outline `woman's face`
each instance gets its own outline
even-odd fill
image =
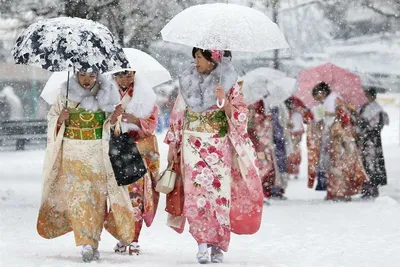
[[[315,100],[320,103],[323,103],[326,97],[326,94],[323,92],[318,92],[314,97]]]
[[[135,72],[133,71],[126,71],[128,72],[123,72],[117,73],[115,77],[116,81],[120,88],[124,90],[128,89],[131,84],[133,84],[135,75]]]
[[[77,74],[79,84],[84,88],[87,89],[91,89],[94,85],[95,84],[97,79],[97,75],[96,73],[82,72],[78,72],[78,76]]]
[[[202,54],[200,50],[197,50],[195,54],[195,63],[196,69],[199,73],[206,74],[211,72],[213,68],[214,64],[206,59]]]

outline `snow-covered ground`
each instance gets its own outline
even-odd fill
[[[381,266],[392,267],[399,266],[400,258],[400,181],[398,177],[400,173],[399,116],[399,106],[398,95],[383,95],[381,101],[390,115],[391,125],[383,130],[383,138],[389,184],[381,190],[382,194],[376,201],[363,202],[356,198],[350,203],[328,203],[323,201],[324,193],[306,189],[306,165],[304,160],[302,166],[302,174],[299,180],[290,181],[287,193],[289,200],[284,202],[273,201],[271,206],[265,206],[262,226],[259,232],[252,236],[233,236],[230,249],[225,258],[224,266],[313,267],[360,267]],[[41,172],[44,155],[44,150],[19,152],[0,152],[0,266],[81,266],[80,248],[75,247],[73,235],[69,234],[52,240],[43,239],[36,233],[36,221],[41,192]],[[113,254],[112,249],[116,242],[108,233],[104,232],[100,243],[101,261],[91,264],[98,266],[195,266],[196,244],[187,232],[180,236],[165,226],[166,214],[163,210],[165,202],[163,198],[154,225],[150,228],[144,228],[140,242],[144,253],[139,256],[124,256]],[[161,144],[161,155],[165,166],[166,147]]]

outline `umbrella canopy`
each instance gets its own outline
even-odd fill
[[[242,77],[243,81],[243,93],[247,104],[251,104],[256,102],[262,99],[266,99],[271,106],[275,106],[281,103],[291,96],[295,92],[296,86],[295,87],[296,81],[294,78],[287,77],[286,74],[278,70],[263,67],[252,70]]]
[[[46,83],[45,86],[40,95],[47,103],[51,105],[55,103],[58,95],[60,91],[62,83],[66,81],[68,76],[68,72],[54,72],[50,77]]]
[[[37,22],[29,26],[18,38],[12,52],[16,64],[23,64],[35,66],[54,72],[63,71],[70,71],[95,72],[103,73],[117,69],[128,68],[129,65],[121,47],[116,42],[112,34],[104,25],[85,19],[65,17],[48,19]]]
[[[188,8],[178,14],[162,29],[161,33],[164,41],[176,43],[204,49],[210,49],[257,52],[274,49],[289,48],[284,36],[277,25],[269,19],[266,15],[259,11],[248,7],[239,5],[222,3],[215,3],[193,6]]]
[[[359,107],[367,102],[361,83],[360,78],[357,74],[351,72],[330,63],[327,63],[319,66],[307,69],[301,71],[298,78],[298,85],[297,90],[294,96],[300,99],[306,106],[310,108],[317,104],[312,95],[312,90],[314,86],[321,82],[324,82],[330,85],[332,91],[336,92],[344,98],[347,102],[352,104],[356,107]]]
[[[130,66],[131,67],[123,70],[136,71],[136,75],[140,75],[145,78],[148,84],[152,87],[156,86],[171,80],[171,76],[168,70],[159,63],[158,61],[148,54],[140,50],[132,48],[122,48],[128,60]],[[116,70],[109,73],[116,73],[122,70]]]
[[[379,93],[384,93],[391,90],[390,89],[389,86],[388,86],[384,83],[378,79],[368,74],[364,73],[357,73],[357,75],[359,75],[363,89],[365,90],[368,89],[373,88]]]

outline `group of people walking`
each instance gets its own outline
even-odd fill
[[[260,228],[264,198],[274,197],[283,199],[289,175],[298,176],[301,157],[300,146],[304,120],[307,124],[307,140],[309,151],[309,187],[317,178],[320,187],[327,186],[327,199],[346,198],[363,190],[365,196],[378,196],[377,186],[387,183],[379,133],[388,118],[375,101],[376,93],[368,90],[370,102],[361,109],[355,120],[340,96],[330,91],[329,85],[322,83],[313,88],[313,95],[325,108],[321,117],[317,110],[308,110],[298,99],[290,98],[279,106],[271,107],[265,99],[255,103],[245,103],[237,73],[231,62],[232,54],[228,51],[205,50],[193,47],[192,54],[195,62],[180,75],[180,90],[171,113],[170,123],[164,142],[169,146],[168,163],[178,175],[173,196],[182,207],[168,212],[168,226],[182,234],[186,221],[199,249],[196,256],[198,263],[223,263],[223,253],[228,250],[231,234],[254,234]],[[143,223],[150,227],[157,211],[159,194],[155,189],[159,175],[160,155],[158,149],[155,134],[158,110],[155,93],[136,74],[135,70],[127,70],[112,75],[78,72],[63,86],[56,103],[52,105],[48,114],[48,139],[45,162],[43,195],[37,225],[38,233],[45,238],[54,238],[73,231],[76,245],[81,247],[82,261],[89,262],[100,258],[98,247],[103,227],[117,239],[114,251],[118,253],[140,254],[139,238]],[[136,182],[127,186],[119,186],[116,181],[109,155],[109,142],[111,134],[116,131],[127,133],[137,145],[148,172]],[[357,142],[361,145],[363,153],[357,148]]]
[[[37,225],[38,233],[45,238],[54,238],[73,231],[76,245],[82,247],[82,261],[89,262],[100,258],[98,247],[103,227],[118,240],[114,250],[119,253],[140,254],[139,237],[143,222],[150,227],[157,209],[159,194],[155,189],[159,173],[159,155],[154,132],[156,128],[158,109],[155,104],[156,98],[152,88],[146,88],[146,83],[136,78],[133,70],[120,72],[110,76],[94,73],[76,72],[69,82],[64,83],[57,100],[48,113],[48,141],[45,158],[43,195]],[[193,48],[194,63],[182,75],[180,81],[181,90],[175,103],[165,141],[169,146],[168,160],[180,174],[177,180],[183,184],[181,195],[184,204],[180,214],[174,213],[167,219],[179,233],[187,219],[191,233],[198,244],[197,260],[201,263],[211,262],[223,262],[223,252],[228,250],[231,232],[239,234],[252,234],[258,231],[261,221],[263,198],[258,170],[258,162],[251,142],[247,133],[247,107],[242,96],[237,74],[230,61],[231,54],[227,51],[222,57],[219,51],[210,51]],[[118,186],[109,157],[109,142],[111,134],[117,130],[128,134],[137,145],[148,172],[136,182],[127,186]],[[220,71],[224,74],[219,81]],[[220,104],[215,106],[216,98]],[[207,252],[211,246],[211,255]]]
[[[305,106],[300,99],[293,96],[289,98],[280,105],[272,106],[268,103],[268,99],[263,99],[249,106],[251,116],[249,118],[249,133],[255,146],[260,164],[260,174],[263,186],[263,190],[265,198],[286,199],[284,195],[290,176],[297,178],[301,159],[300,143],[304,132],[304,125],[307,125],[306,135],[307,141],[308,167],[308,187],[313,188],[317,179],[316,190],[327,191],[326,200],[341,201],[351,201],[351,196],[361,193],[363,199],[375,198],[379,196],[378,186],[386,185],[387,180],[381,140],[381,131],[389,122],[388,116],[376,101],[377,92],[375,88],[369,88],[364,91],[368,101],[357,110],[343,99],[340,95],[332,91],[329,85],[324,82],[320,82],[311,91],[317,105],[310,109]]]

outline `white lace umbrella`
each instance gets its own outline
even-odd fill
[[[123,48],[123,50],[129,63],[130,67],[131,68],[122,70],[132,70],[137,72],[137,75],[141,74],[140,75],[145,78],[148,84],[152,87],[156,86],[171,80],[171,76],[168,70],[159,63],[158,61],[148,54],[140,50],[132,48]],[[113,71],[108,73],[115,73],[119,71]]]
[[[257,52],[274,49],[289,48],[284,36],[277,25],[269,19],[266,15],[259,11],[248,7],[234,4],[215,3],[193,6],[188,8],[178,14],[162,29],[161,33],[164,41],[176,43],[204,49],[230,50],[235,51]]]
[[[262,99],[266,99],[271,106],[275,106],[281,103],[291,96],[295,92],[296,86],[296,79],[288,77],[282,72],[274,69],[268,68],[258,68],[249,72],[244,76],[242,78],[243,82],[243,92],[245,99],[248,104],[254,103]]]

